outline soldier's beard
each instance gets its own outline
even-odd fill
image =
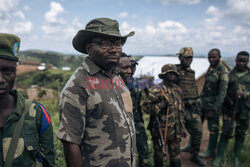
[[[108,62],[104,64],[102,68],[107,71],[111,70],[115,68],[116,68],[118,63],[116,62]]]

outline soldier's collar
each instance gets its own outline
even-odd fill
[[[16,104],[14,109],[13,112],[18,113],[16,114],[21,115],[24,109],[25,98],[17,91],[15,90],[10,90],[10,92],[9,92],[16,100]]]
[[[82,63],[83,67],[87,70],[87,72],[91,75],[95,74],[101,70],[102,69],[98,66],[91,60],[90,59],[89,57],[86,57],[84,62]]]

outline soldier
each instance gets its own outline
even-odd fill
[[[181,151],[187,151],[192,150],[190,151],[191,155],[190,159],[193,163],[194,162],[200,166],[205,166],[204,162],[202,161],[198,155],[200,148],[201,141],[202,135],[202,123],[200,115],[200,110],[199,105],[200,101],[198,92],[195,79],[195,71],[193,71],[190,67],[191,64],[193,59],[193,51],[191,47],[185,47],[181,49],[177,55],[179,55],[180,64],[176,65],[177,69],[177,70],[180,75],[177,80],[177,85],[181,88],[182,92],[182,99],[184,104],[185,112],[185,126],[188,131],[190,134],[190,139],[187,145],[181,148]]]
[[[249,126],[250,108],[250,73],[249,69],[247,65],[249,61],[249,53],[245,51],[242,51],[237,54],[236,61],[236,66],[230,73],[228,88],[227,94],[224,102],[222,110],[223,116],[223,127],[221,135],[217,153],[216,158],[213,162],[213,166],[219,166],[220,164],[227,146],[229,138],[231,137],[234,126],[232,125],[236,119],[235,137],[234,152],[234,165],[237,166],[239,165],[239,160],[240,154],[245,138],[247,130]]]
[[[131,64],[131,72],[132,76],[134,76],[136,69],[136,65],[137,67],[138,63],[136,59],[134,57],[130,56]]]
[[[182,101],[181,96],[181,90],[175,83],[176,78],[179,74],[175,65],[171,64],[167,64],[162,67],[162,73],[159,74],[159,78],[163,79],[162,85],[157,85],[149,91],[149,95],[144,104],[146,109],[152,116],[156,115],[155,120],[151,119],[149,126],[151,132],[153,144],[154,152],[154,162],[156,167],[162,167],[163,163],[164,153],[167,144],[170,160],[170,167],[181,167],[180,152],[180,143],[182,135],[185,135],[184,130],[184,117]],[[158,122],[159,119],[160,127],[155,127],[154,124]],[[163,137],[163,144],[161,141]]]
[[[139,83],[133,77],[134,74],[136,70],[136,65],[138,65],[138,64],[135,58],[130,56],[131,68],[130,79],[127,81],[129,81],[128,86],[130,91],[133,104],[133,110],[134,120],[136,132],[136,145],[139,161],[139,166],[142,167],[148,166],[148,148],[146,130],[145,132],[144,124],[143,115],[140,103],[142,103],[141,102],[143,87],[139,85]]]
[[[60,99],[60,125],[57,137],[63,142],[67,166],[71,167],[80,166],[90,166],[94,167],[105,166],[135,166],[136,162],[136,140],[132,109],[132,102],[129,91],[123,83],[117,72],[117,64],[122,52],[122,47],[128,37],[134,35],[134,32],[130,32],[128,35],[122,36],[119,30],[119,25],[117,21],[107,18],[97,18],[90,21],[86,26],[84,30],[80,30],[75,36],[73,40],[73,45],[76,50],[80,52],[88,55],[80,67],[75,72],[68,81],[62,91]]]
[[[55,163],[55,156],[53,148],[53,131],[50,117],[46,109],[41,104],[24,98],[17,90],[13,90],[14,83],[16,78],[16,70],[18,58],[18,53],[20,45],[20,38],[15,35],[11,34],[0,33],[0,166],[10,167],[35,166],[42,165],[46,167],[56,166]]]
[[[202,157],[214,157],[215,155],[215,149],[217,144],[219,129],[219,120],[220,110],[224,101],[224,97],[225,98],[228,85],[229,77],[229,73],[227,69],[220,61],[221,56],[220,51],[219,49],[213,49],[209,51],[208,55],[208,59],[210,63],[210,66],[205,76],[205,81],[201,95],[202,120],[203,122],[206,116],[206,118],[208,122],[208,128],[210,133],[209,140],[209,145],[207,150],[206,151],[199,154]]]
[[[129,57],[123,52],[122,55],[119,60],[118,67],[119,73],[122,79],[125,83],[127,85],[128,83],[127,82],[131,80],[131,62]]]

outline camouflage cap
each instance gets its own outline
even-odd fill
[[[94,37],[110,37],[121,38],[124,43],[126,42],[127,37],[133,36],[135,32],[133,31],[126,35],[122,36],[120,33],[119,27],[119,23],[115,20],[114,20],[107,18],[97,18],[92,20],[86,25],[85,29],[81,30],[77,33],[73,39],[72,44],[73,42],[73,47],[78,51],[86,54],[87,52],[85,48],[85,46],[88,40]]]
[[[159,78],[163,79],[163,76],[170,72],[175,72],[178,76],[179,74],[177,70],[177,67],[173,64],[167,64],[163,66],[161,70],[162,71],[159,75],[158,74]]]
[[[138,65],[138,63],[135,57],[130,56],[130,59],[131,65]]]
[[[185,57],[193,57],[194,56],[193,53],[192,47],[184,47],[180,49],[179,53],[177,53],[177,55],[181,55]]]
[[[5,59],[14,61],[18,61],[18,54],[20,46],[20,38],[18,36],[11,34],[4,33],[0,33],[0,57],[1,59]]]

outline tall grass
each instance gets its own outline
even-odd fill
[[[63,149],[62,144],[60,140],[56,138],[57,130],[58,132],[59,122],[59,108],[58,99],[54,99],[54,100],[49,99],[47,100],[41,100],[40,103],[42,103],[46,108],[49,112],[52,119],[52,123],[54,130],[54,147],[56,155],[56,162],[59,167],[65,167],[66,165],[64,157]],[[245,141],[244,146],[241,153],[240,160],[240,167],[249,167],[250,165],[250,129],[248,129],[247,134]],[[230,139],[225,156],[222,163],[222,167],[233,167],[232,165],[233,153],[234,139]],[[149,121],[149,116],[146,114],[144,114],[144,119],[145,123],[144,124],[148,138],[149,156],[149,166],[152,167],[154,166],[153,157],[153,147],[150,133],[147,129],[147,125]],[[166,158],[164,161],[164,166],[167,167],[169,166],[169,162]]]

